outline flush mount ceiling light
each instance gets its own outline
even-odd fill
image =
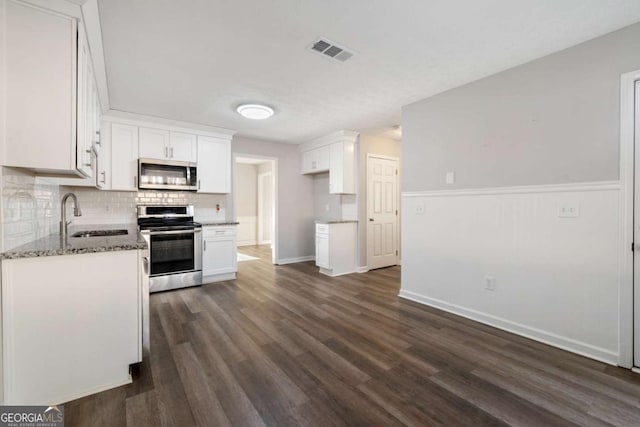
[[[236,111],[241,115],[246,118],[256,120],[261,120],[266,119],[273,116],[274,112],[273,108],[265,105],[257,104],[244,104],[237,106]]]

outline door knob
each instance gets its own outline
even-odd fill
[[[374,222],[374,218],[369,218],[370,223],[371,222]]]

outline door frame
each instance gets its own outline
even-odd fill
[[[258,220],[257,229],[257,238],[258,244],[272,244],[272,240],[264,240],[264,225],[263,227],[264,219],[264,209],[262,208],[264,203],[264,184],[263,179],[267,176],[271,177],[272,185],[273,186],[273,175],[272,171],[268,172],[265,172],[257,175],[258,183],[257,191],[258,199],[258,209],[257,222]],[[273,232],[273,224],[275,220],[273,216],[272,217],[271,231]],[[272,194],[272,206],[275,203],[274,199],[276,195]],[[272,216],[273,214],[273,206],[272,207]],[[272,192],[274,194],[273,187]]]
[[[273,161],[272,166],[273,182],[272,180],[273,190],[273,200],[272,213],[273,217],[272,226],[272,241],[271,245],[272,249],[272,263],[275,265],[278,258],[279,248],[278,225],[278,158],[275,157],[233,152],[232,159],[232,187],[231,191],[233,202],[233,217],[237,219],[237,197],[235,197],[236,193],[236,175],[235,170],[238,157],[253,158],[268,161]]]
[[[369,240],[369,220],[368,222],[369,214],[368,210],[369,206],[369,187],[370,183],[369,178],[369,164],[372,158],[395,161],[396,163],[396,168],[399,172],[400,166],[400,159],[397,157],[368,153],[366,154],[365,177],[365,192],[364,197],[365,201],[365,216],[363,219],[365,222],[365,246],[366,254],[367,270],[371,269],[371,248]],[[400,203],[401,199],[400,190],[400,174],[398,173],[396,180],[396,204],[398,212],[396,223],[395,238],[395,243],[397,252],[396,259],[396,265],[400,265],[400,259],[401,255],[400,248],[400,216],[401,218],[400,211],[401,208]]]
[[[640,80],[640,69],[621,75],[620,109],[620,216],[620,247],[619,280],[619,350],[618,365],[627,368],[633,368],[634,359],[634,301],[633,254],[630,247],[633,243],[634,202],[635,140],[634,124],[635,120],[635,87],[636,81]]]

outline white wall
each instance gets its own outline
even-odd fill
[[[312,181],[301,174],[301,163],[300,154],[296,145],[271,142],[239,137],[234,137],[232,141],[232,153],[237,154],[243,154],[269,157],[277,159],[277,198],[278,216],[277,220],[278,262],[286,262],[313,257],[315,249],[314,242],[315,237],[313,211],[313,188]]]
[[[640,67],[640,23],[566,50],[433,97],[403,107],[402,176],[402,207],[403,269],[401,295],[611,363],[617,363],[619,351],[618,263],[620,255],[619,192],[619,95],[621,74]],[[578,219],[558,218],[558,210],[565,204],[579,208]],[[496,291],[486,291],[483,283],[487,275],[495,277]],[[456,172],[456,184],[445,185],[445,172]],[[424,204],[425,214],[416,213],[416,204]],[[542,183],[551,187],[534,187]]]
[[[342,195],[330,194],[329,191],[329,185],[330,179],[329,172],[323,173],[308,176],[313,180],[313,192],[314,198],[313,202],[314,210],[314,218],[318,220],[334,220],[343,219],[341,199]]]
[[[490,190],[485,193],[479,190],[427,192],[414,194],[405,193],[402,201],[403,249],[402,285],[401,296],[412,299],[611,363],[617,363],[618,345],[618,252],[619,246],[618,183],[572,186],[529,187],[503,192]],[[564,205],[578,206],[578,218],[559,218],[559,208]],[[495,291],[485,290],[486,276],[495,278]],[[424,214],[416,214],[416,206],[424,207]]]

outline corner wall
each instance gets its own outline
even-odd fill
[[[401,296],[471,318],[613,364],[619,360],[618,309],[620,241],[619,198],[619,95],[621,74],[640,68],[640,23],[512,69],[407,106],[403,108],[402,230],[403,266]],[[445,185],[445,173],[455,171],[456,184]],[[495,286],[494,290],[487,289],[487,281]]]
[[[299,150],[297,145],[265,141],[239,137],[234,137],[232,141],[232,153],[254,155],[277,159],[277,214],[278,262],[285,263],[313,259],[315,250],[314,237],[315,239],[314,219],[313,182],[301,174],[301,162]]]

